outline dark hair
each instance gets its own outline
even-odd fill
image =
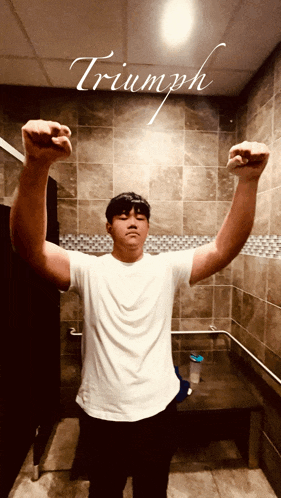
[[[107,220],[111,225],[114,216],[123,214],[124,212],[127,216],[132,209],[134,209],[136,213],[144,214],[149,222],[150,215],[150,206],[148,202],[141,196],[132,192],[126,192],[119,195],[111,199],[107,207],[106,212],[106,216]]]

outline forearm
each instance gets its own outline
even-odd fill
[[[234,196],[230,211],[224,221],[224,222],[215,239],[216,247],[222,261],[224,261],[224,265],[229,263],[234,258],[238,255],[248,238],[253,227],[256,205],[256,199],[258,184],[258,179],[247,181],[240,179]]]
[[[47,219],[46,206],[46,190],[49,170],[48,166],[38,169],[38,164],[34,162],[26,165],[22,172],[17,193],[12,206],[10,220],[11,234],[12,242],[15,248],[23,258],[30,261],[42,252],[46,236]]]

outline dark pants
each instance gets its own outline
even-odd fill
[[[90,483],[89,498],[122,498],[128,475],[133,477],[133,498],[166,498],[170,463],[171,459],[176,448],[175,436],[176,424],[176,402],[172,401],[164,411],[152,417],[134,422],[114,422],[93,418],[82,412],[80,422],[81,437],[84,445]]]

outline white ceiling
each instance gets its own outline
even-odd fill
[[[188,39],[185,43],[173,49],[162,40],[161,23],[165,6],[169,0],[1,0],[0,35],[0,84],[68,88],[76,88],[89,65],[91,59],[76,61],[70,70],[73,61],[78,58],[107,57],[102,60],[97,60],[83,83],[83,88],[91,89],[97,80],[97,73],[112,76],[121,73],[117,86],[125,82],[129,75],[139,76],[137,90],[149,75],[158,76],[165,75],[160,90],[172,84],[175,73],[192,80],[205,62],[200,74],[206,74],[201,86],[210,85],[200,94],[219,95],[238,95],[246,84],[281,40],[281,0],[182,0],[191,6],[194,18],[193,26]],[[186,83],[179,88],[178,93],[199,93],[196,81],[192,89],[188,88],[191,83]],[[114,79],[103,78],[98,85],[98,89],[110,89]],[[156,89],[156,83],[151,91]],[[213,54],[206,60],[214,49]],[[227,46],[218,46],[223,43]]]

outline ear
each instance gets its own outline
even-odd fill
[[[108,222],[106,222],[106,228],[107,232],[111,235],[112,225]]]

